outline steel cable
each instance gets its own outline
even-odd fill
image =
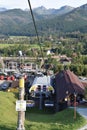
[[[37,29],[35,20],[34,16],[31,5],[30,0],[28,0],[28,4],[30,9],[31,14],[34,26],[37,38],[40,49],[43,61],[44,61],[44,58],[42,50],[40,41]]]

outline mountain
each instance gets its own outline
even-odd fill
[[[37,25],[38,28],[40,33],[42,32],[47,33],[45,32],[50,33],[54,34],[53,33],[57,34],[59,32],[71,32],[75,31],[84,32],[82,33],[87,32],[87,4],[86,4],[81,6],[77,8],[76,8],[73,10],[67,13],[60,16],[55,16],[55,17],[51,19],[47,19],[46,21],[46,19],[43,21],[39,21]]]
[[[76,8],[70,12],[64,15],[60,16],[56,16],[55,18],[48,20],[47,20],[43,23],[42,22],[42,26],[44,24],[47,25],[45,24],[49,23],[48,26],[48,28],[52,31],[56,32],[57,30],[57,32],[60,31],[67,32],[78,31],[82,31],[81,29],[84,28],[86,32],[87,32],[85,28],[87,25],[87,4],[86,4],[82,6],[81,6],[77,8]],[[44,25],[44,31],[46,29]],[[84,32],[84,29],[83,31]]]
[[[32,10],[38,14],[43,15],[55,15],[53,14],[58,15],[60,15],[65,14],[73,10],[75,8],[68,6],[64,6],[59,9],[53,9],[55,8],[51,9],[47,9],[43,6],[39,7]]]
[[[83,32],[87,32],[87,4],[86,4],[74,9],[73,8],[68,6],[64,6],[59,9],[47,9],[44,7],[43,6],[33,9],[33,12],[36,24],[37,29],[40,35],[43,34],[47,35],[45,34],[49,33],[56,34],[59,32],[69,32],[76,31]],[[2,12],[0,12],[0,34],[11,35],[35,35],[35,30],[30,11],[28,10],[25,11],[20,9],[11,9],[13,10],[9,10]]]
[[[32,23],[32,19],[31,14],[29,11],[24,11],[20,9],[10,9],[12,10],[3,11],[5,12],[0,12],[0,34],[2,34],[9,35],[7,34],[12,35],[20,35],[18,34],[23,35],[21,34],[25,35],[29,32],[26,31],[29,25],[29,23]],[[41,19],[43,19],[43,17],[37,14],[35,14],[35,20],[37,21]]]
[[[0,8],[0,12],[7,11],[7,9],[5,8]]]

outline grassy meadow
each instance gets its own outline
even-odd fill
[[[0,48],[3,49],[4,48],[8,48],[10,46],[14,46],[16,44],[0,44]]]
[[[74,113],[73,109],[66,109],[60,112],[55,113],[55,114],[48,112],[48,110],[42,111],[43,110],[38,110],[35,108],[31,109],[33,108],[27,108],[27,110],[25,114],[25,130],[40,130],[38,129],[45,130],[76,130],[80,127],[86,124],[87,123],[85,119],[78,114],[77,113],[77,117],[75,120],[73,117]],[[17,101],[17,95],[13,93],[4,92],[0,92],[0,130],[16,130],[17,126],[17,113],[15,109],[16,99]]]
[[[0,48],[2,49],[12,47],[16,47],[14,46],[18,47],[20,47],[18,46],[22,44],[18,44],[12,43],[14,44],[0,44]],[[26,46],[30,48],[35,48],[39,49],[40,48],[38,44],[23,44],[22,46],[26,47]]]

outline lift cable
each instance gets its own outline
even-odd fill
[[[34,26],[37,38],[39,44],[42,57],[42,58],[44,62],[44,58],[42,50],[40,41],[37,29],[35,20],[34,16],[31,5],[30,0],[28,0],[28,4],[30,9],[31,14]]]
[[[42,57],[42,64],[44,64],[46,65],[45,70],[47,74],[49,67],[48,69],[47,64],[45,64],[45,62],[43,52],[42,50],[40,41],[37,29],[35,20],[32,9],[31,5],[30,0],[28,0],[28,3],[32,17],[33,22],[36,33],[37,38],[39,46],[40,46],[40,49]]]

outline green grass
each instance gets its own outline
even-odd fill
[[[78,114],[77,113],[77,117],[75,120],[73,117],[74,113],[73,109],[66,109],[60,112],[54,113],[56,114],[49,113],[49,112],[45,110],[45,111],[34,109],[27,109],[26,113],[25,114],[25,129],[28,130],[40,130],[38,129],[45,130],[75,130],[80,127],[86,124],[86,120],[83,118]],[[15,109],[15,103],[17,99],[17,96],[15,94],[11,93],[4,92],[0,92],[0,130],[16,130],[17,124],[17,113]]]
[[[14,47],[15,47],[15,43],[11,44],[6,44],[0,43],[0,48],[2,49],[13,46]],[[41,47],[37,44],[25,44],[25,46],[32,48],[37,48],[37,49]],[[16,46],[19,46],[21,44],[16,44]]]
[[[2,44],[4,43],[0,44],[0,47],[1,49],[6,48],[10,46],[14,46],[16,44]]]
[[[4,92],[0,92],[0,130],[13,130],[11,129],[15,128],[17,117],[17,112],[15,110],[15,104],[16,98],[15,94],[11,93]]]
[[[46,114],[48,113],[41,114],[41,112],[36,113],[36,111],[34,114],[34,110],[32,113],[31,111],[26,113],[26,120],[30,122],[28,124],[30,125],[26,125],[26,128],[30,128],[30,130],[36,130],[40,129],[45,130],[75,130],[84,125],[86,122],[79,114],[77,114],[77,118],[75,120],[74,117],[74,113],[73,109],[66,109],[60,112],[58,112],[54,114]]]

